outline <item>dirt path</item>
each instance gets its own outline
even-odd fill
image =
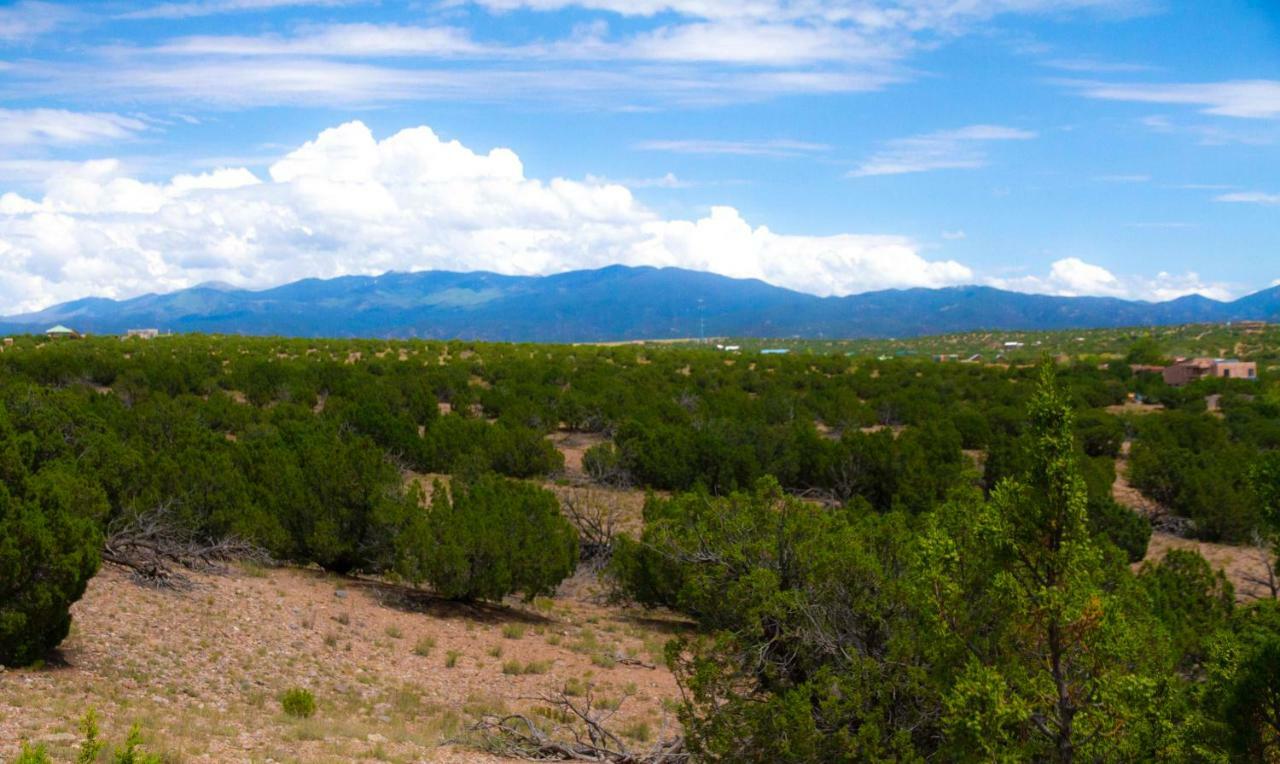
[[[1272,597],[1268,581],[1268,568],[1274,564],[1272,556],[1266,551],[1254,547],[1219,544],[1182,538],[1158,530],[1153,532],[1144,561],[1135,565],[1160,561],[1171,548],[1198,551],[1214,568],[1225,572],[1235,589],[1237,602]],[[1133,487],[1128,478],[1128,459],[1132,441],[1125,440],[1116,463],[1116,478],[1112,489],[1115,500],[1149,520],[1156,520],[1169,514],[1168,510]]]
[[[597,697],[622,704],[613,725],[636,739],[662,734],[663,724],[674,725],[663,703],[677,694],[673,679],[661,664],[661,647],[680,623],[593,604],[583,581],[570,588],[585,594],[504,607],[468,607],[419,596],[406,601],[407,591],[372,582],[342,579],[303,569],[251,570],[225,576],[199,576],[197,591],[182,593],[140,588],[118,569],[106,568],[92,581],[84,598],[73,607],[74,629],[61,650],[66,664],[37,670],[0,670],[0,762],[12,759],[22,739],[46,743],[55,761],[73,761],[78,719],[90,707],[97,709],[106,740],[117,745],[133,722],[140,723],[151,749],[183,762],[488,762],[497,760],[469,748],[443,745],[483,713],[537,709],[539,696],[570,688],[578,694],[590,686]],[[278,695],[295,686],[313,691],[319,708],[313,719],[297,720],[283,715]],[[620,658],[658,665],[654,669],[624,663]]]

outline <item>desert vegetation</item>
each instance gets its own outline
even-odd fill
[[[131,625],[135,638],[167,631],[166,611],[222,607],[216,597],[238,589],[273,608],[223,634],[228,644],[288,627],[289,648],[235,657],[240,684],[201,702],[265,736],[311,735],[309,757],[411,759],[440,744],[452,755],[647,761],[1081,760],[1268,761],[1280,754],[1280,720],[1274,719],[1280,627],[1269,557],[1251,574],[1272,582],[1251,596],[1197,553],[1177,547],[1149,560],[1152,532],[1256,550],[1272,545],[1280,524],[1280,390],[1272,380],[1204,380],[1177,390],[1129,365],[1169,352],[1157,336],[1132,340],[1133,359],[1088,357],[1022,365],[943,364],[908,356],[880,360],[820,351],[766,356],[675,346],[566,347],[439,342],[321,341],[189,336],[140,341],[19,339],[0,354],[0,659],[34,689],[2,697],[8,714],[45,705],[73,729],[80,715],[56,700],[58,664],[94,660],[112,621],[105,587],[134,586],[150,622]],[[133,748],[210,761],[233,750],[222,743],[191,745],[116,694],[99,706],[113,730],[142,720]],[[130,656],[133,687],[147,687],[159,669],[134,651],[98,664],[100,682]],[[23,726],[8,726],[12,756],[64,756]],[[328,747],[319,723],[336,717],[373,720]],[[419,686],[395,684],[372,666],[409,664]],[[364,656],[360,674],[315,668],[347,653]],[[1116,485],[1130,487],[1152,510],[1137,512]],[[329,586],[323,613],[313,606],[315,587]]]

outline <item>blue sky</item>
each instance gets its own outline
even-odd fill
[[[750,277],[821,295],[884,288],[980,283],[1027,291],[1165,299],[1194,291],[1227,299],[1280,280],[1280,5],[1266,0],[436,0],[403,3],[336,0],[202,0],[58,3],[0,1],[0,315],[88,295],[124,297],[215,281],[259,288],[303,277],[437,268],[544,273],[615,263],[674,265]]]

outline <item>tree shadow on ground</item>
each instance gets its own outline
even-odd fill
[[[456,601],[441,597],[431,592],[405,585],[359,577],[346,577],[341,579],[347,588],[364,592],[383,606],[403,612],[425,615],[435,618],[468,620],[488,624],[497,624],[515,622],[536,625],[551,624],[554,620],[538,613],[500,603]]]

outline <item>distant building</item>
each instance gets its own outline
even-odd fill
[[[784,355],[788,354],[791,350],[784,348],[773,348],[769,349],[763,349],[759,352],[763,355]]]
[[[135,338],[148,340],[153,339],[159,336],[159,330],[154,328],[147,329],[128,329],[125,335],[125,338]]]
[[[1003,343],[1003,347],[1010,349],[1020,348],[1024,347],[1025,343],[1018,341],[1007,341]]]
[[[1164,381],[1171,386],[1182,386],[1206,377],[1215,377],[1253,380],[1257,378],[1257,368],[1255,362],[1246,362],[1233,359],[1193,358],[1180,360],[1162,371]]]
[[[933,356],[934,360],[937,362],[945,362],[960,361],[960,354],[938,354]]]
[[[970,356],[962,361],[965,363],[979,363],[982,361],[983,357],[979,352]]]
[[[13,346],[14,342],[13,338],[5,337],[3,340],[3,346],[8,347]]]
[[[78,339],[81,335],[71,328],[61,325],[57,325],[46,330],[45,335],[51,339]]]

